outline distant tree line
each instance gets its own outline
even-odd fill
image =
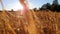
[[[60,3],[59,5],[58,0],[54,0],[52,4],[48,3],[47,3],[41,6],[43,7],[39,8],[39,10],[48,10],[46,9],[54,11],[60,11]],[[33,9],[36,10],[36,8]]]

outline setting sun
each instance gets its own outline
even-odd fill
[[[20,10],[18,9],[23,10],[23,6],[18,2],[15,3],[10,4],[12,5],[8,5],[10,6],[8,10],[10,10],[12,8],[14,10]]]

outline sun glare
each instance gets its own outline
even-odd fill
[[[23,7],[19,2],[14,5],[16,6],[13,6],[13,9],[16,10],[23,10]]]
[[[13,9],[15,11],[19,10],[23,10],[23,6],[19,3],[21,2],[14,2],[16,3],[8,4],[6,9],[9,10]]]

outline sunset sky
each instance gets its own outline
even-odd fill
[[[20,3],[19,4],[19,0],[2,0],[3,3],[5,7],[5,9],[9,10],[14,9],[15,10],[22,9],[22,7]],[[36,7],[37,8],[41,7],[42,5],[48,3],[52,4],[53,0],[28,0],[29,6],[31,9]],[[2,8],[1,3],[0,5],[0,11]],[[58,1],[60,5],[60,0],[58,0]]]

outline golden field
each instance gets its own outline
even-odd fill
[[[60,34],[60,12],[53,12],[49,10],[40,10],[38,11],[29,11],[23,15],[21,15],[21,14],[18,10],[17,12],[13,11],[7,12],[9,11],[1,12],[0,13],[0,34]]]

